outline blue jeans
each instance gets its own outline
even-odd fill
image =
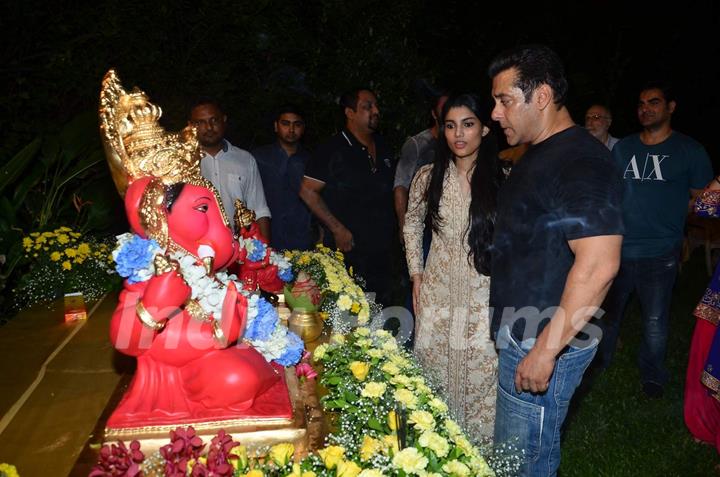
[[[607,368],[612,360],[625,308],[633,291],[637,293],[642,312],[643,338],[638,354],[638,362],[642,383],[667,384],[668,372],[664,365],[668,332],[669,312],[673,288],[678,270],[679,252],[674,251],[659,257],[622,260],[621,266],[602,307],[606,313],[599,321],[603,331],[603,337],[600,346],[598,365],[602,368]]]
[[[499,353],[499,367],[494,440],[496,444],[509,443],[524,452],[524,462],[520,470],[520,475],[526,477],[539,477],[556,476],[560,462],[560,440],[561,428],[567,414],[570,401],[597,349],[598,340],[594,339],[590,345],[584,348],[568,347],[566,351],[558,357],[547,392],[536,394],[525,392],[518,393],[515,387],[515,373],[520,362],[526,355],[531,345],[520,345],[510,334],[509,327],[505,326],[499,330],[497,342]]]

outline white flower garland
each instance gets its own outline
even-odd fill
[[[223,304],[227,293],[227,287],[230,282],[235,283],[237,291],[247,297],[247,316],[246,329],[251,327],[259,312],[259,295],[245,290],[236,275],[221,271],[209,277],[204,266],[198,263],[196,258],[188,253],[180,251],[175,251],[168,256],[179,264],[179,272],[191,290],[191,299],[196,300],[204,312],[213,319],[217,321],[221,321]],[[288,329],[282,325],[278,319],[274,329],[267,340],[248,340],[264,357],[268,361],[276,360],[284,354],[289,344]],[[148,281],[155,273],[154,259],[158,255],[164,255],[161,247],[153,247],[151,258],[143,267],[135,268],[135,276],[139,277],[138,282]],[[129,233],[117,236],[117,244],[112,256],[117,257],[125,245],[133,239],[134,235]],[[272,253],[271,260],[275,258],[279,265],[290,266],[289,262],[277,258],[278,254]]]

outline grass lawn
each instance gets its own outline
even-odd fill
[[[618,350],[610,368],[595,379],[587,394],[581,397],[569,418],[562,446],[562,460],[560,473],[561,477],[580,476],[706,476],[720,475],[714,468],[720,461],[716,448],[695,443],[683,420],[683,392],[689,345],[695,322],[691,314],[710,279],[706,274],[701,250],[697,250],[683,267],[677,282],[673,298],[667,362],[671,377],[662,399],[652,400],[645,397],[641,390],[636,358],[640,340],[640,309],[637,301],[632,301],[628,307],[621,330],[622,348]]]

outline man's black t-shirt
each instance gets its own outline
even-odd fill
[[[549,321],[560,302],[568,274],[575,259],[567,241],[594,236],[623,234],[621,202],[622,198],[622,185],[621,176],[606,147],[581,128],[574,126],[552,136],[540,143],[530,147],[514,168],[500,191],[497,219],[493,243],[490,303],[492,310],[491,334],[495,337],[501,325],[509,324],[517,341],[537,337]]]
[[[394,175],[392,157],[381,136],[375,133],[376,159],[374,163],[367,149],[348,130],[344,129],[317,149],[306,167],[305,176],[325,182],[322,192],[323,198],[332,214],[353,234],[356,252],[363,254],[368,251],[389,251],[393,239],[395,222],[392,190]],[[335,247],[332,234],[326,231],[325,236],[325,244],[331,248]]]

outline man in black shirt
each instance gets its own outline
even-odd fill
[[[521,475],[556,476],[560,458],[560,429],[567,413],[569,402],[596,350],[600,332],[586,323],[598,309],[618,270],[623,229],[621,215],[622,183],[608,150],[585,130],[575,125],[564,105],[567,89],[563,66],[555,53],[545,46],[526,46],[498,55],[489,68],[495,105],[492,118],[499,122],[510,146],[529,142],[530,147],[513,169],[500,193],[493,247],[491,292],[492,330],[499,352],[499,367],[495,443],[516,440],[526,457]]]
[[[327,142],[319,147],[308,162],[299,195],[325,228],[324,241],[328,247],[341,249],[345,253],[347,264],[353,267],[354,272],[367,280],[367,291],[376,292],[378,303],[389,304],[390,254],[393,242],[396,238],[392,190],[394,174],[392,156],[382,137],[376,132],[379,124],[379,111],[375,94],[371,90],[360,88],[345,94],[341,97],[340,105],[345,117],[345,127]]]

